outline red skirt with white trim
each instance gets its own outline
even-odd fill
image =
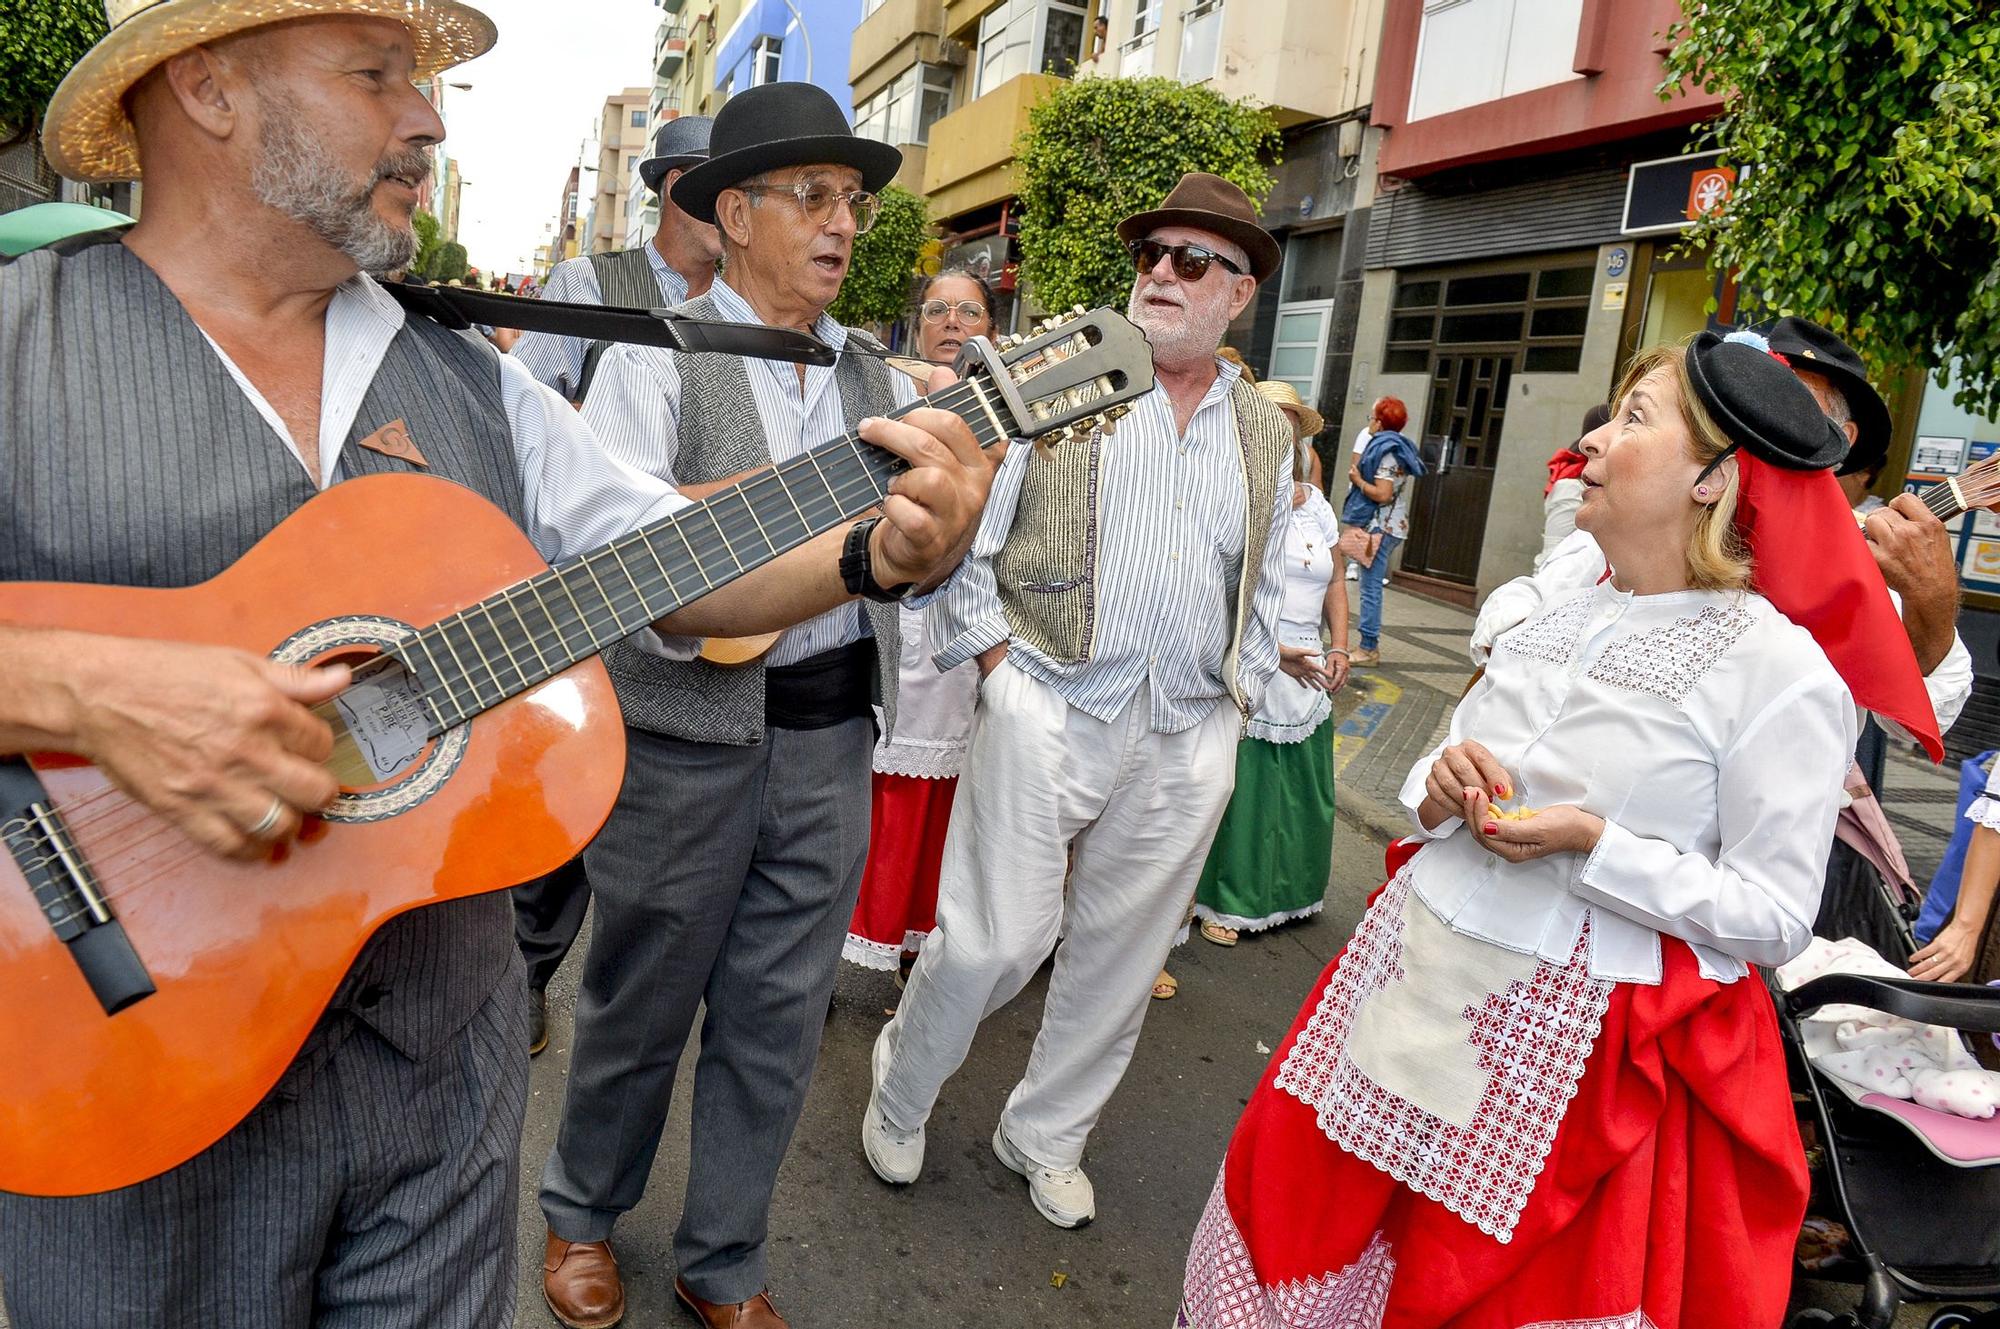
[[[843,950],[844,959],[869,968],[896,969],[900,952],[918,950],[935,923],[941,859],[958,777],[925,778],[876,772],[873,777],[870,844],[860,892]]]
[[[1772,1003],[1761,982],[1706,980],[1685,944],[1662,938],[1664,971],[1658,986],[1592,980],[1582,962],[1588,934],[1567,966],[1535,961],[1532,974],[1465,1008],[1467,1057],[1486,1073],[1476,1094],[1459,1096],[1441,1117],[1379,1085],[1356,1066],[1388,1055],[1360,1011],[1403,973],[1405,905],[1421,908],[1395,876],[1412,850],[1391,848],[1390,878],[1346,949],[1324,972],[1242,1116],[1192,1247],[1177,1326],[1201,1329],[1768,1329],[1782,1321],[1789,1293],[1792,1251],[1807,1200],[1807,1177]],[[1451,1095],[1420,1079],[1403,1081],[1433,1108]]]

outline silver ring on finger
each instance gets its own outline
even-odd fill
[[[247,833],[253,839],[262,839],[278,826],[284,814],[286,806],[283,800],[274,796],[269,808],[257,823],[248,828]]]

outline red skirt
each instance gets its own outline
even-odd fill
[[[870,968],[895,969],[901,952],[918,950],[924,937],[934,928],[941,860],[957,778],[922,778],[876,772],[873,777],[870,847],[860,891],[843,950],[844,959]]]
[[[1534,980],[1465,1013],[1492,1079],[1470,1131],[1440,1120],[1355,1075],[1339,1052],[1315,1051],[1340,1007],[1341,969],[1369,965],[1396,882],[1392,881],[1306,1003],[1240,1120],[1190,1254],[1178,1325],[1197,1329],[1767,1329],[1782,1322],[1790,1286],[1792,1252],[1807,1200],[1807,1177],[1770,996],[1754,977],[1725,984],[1702,978],[1686,945],[1664,937],[1661,984],[1596,983],[1586,1013],[1603,1012],[1587,1054],[1539,1053],[1537,1039],[1579,1010],[1563,968],[1541,962]],[[1507,1076],[1525,1063],[1529,1091],[1509,1095]],[[1307,1105],[1298,1081],[1335,1088]],[[1392,878],[1412,849],[1391,847]],[[1290,1057],[1319,1012],[1303,1058]]]

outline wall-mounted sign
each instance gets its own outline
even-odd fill
[[[1634,163],[1628,169],[1628,182],[1621,233],[1628,236],[1663,234],[1683,230],[1701,216],[1724,205],[1737,182],[1736,171],[1720,164],[1720,152],[1710,152]]]
[[[1623,277],[1629,265],[1630,255],[1627,248],[1621,246],[1609,249],[1605,259],[1605,276],[1612,278]]]

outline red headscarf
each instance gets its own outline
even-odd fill
[[[1578,478],[1589,460],[1584,454],[1571,448],[1564,448],[1553,454],[1547,462],[1549,477],[1544,490],[1544,498],[1548,497],[1555,484],[1561,480]]]
[[[1735,453],[1739,470],[1739,497],[1734,521],[1753,555],[1753,586],[1792,621],[1809,630],[1860,705],[1899,724],[1922,743],[1935,762],[1943,759],[1943,747],[1936,718],[1916,657],[1865,539],[1831,470],[1797,470],[1770,464],[1743,447]]]

